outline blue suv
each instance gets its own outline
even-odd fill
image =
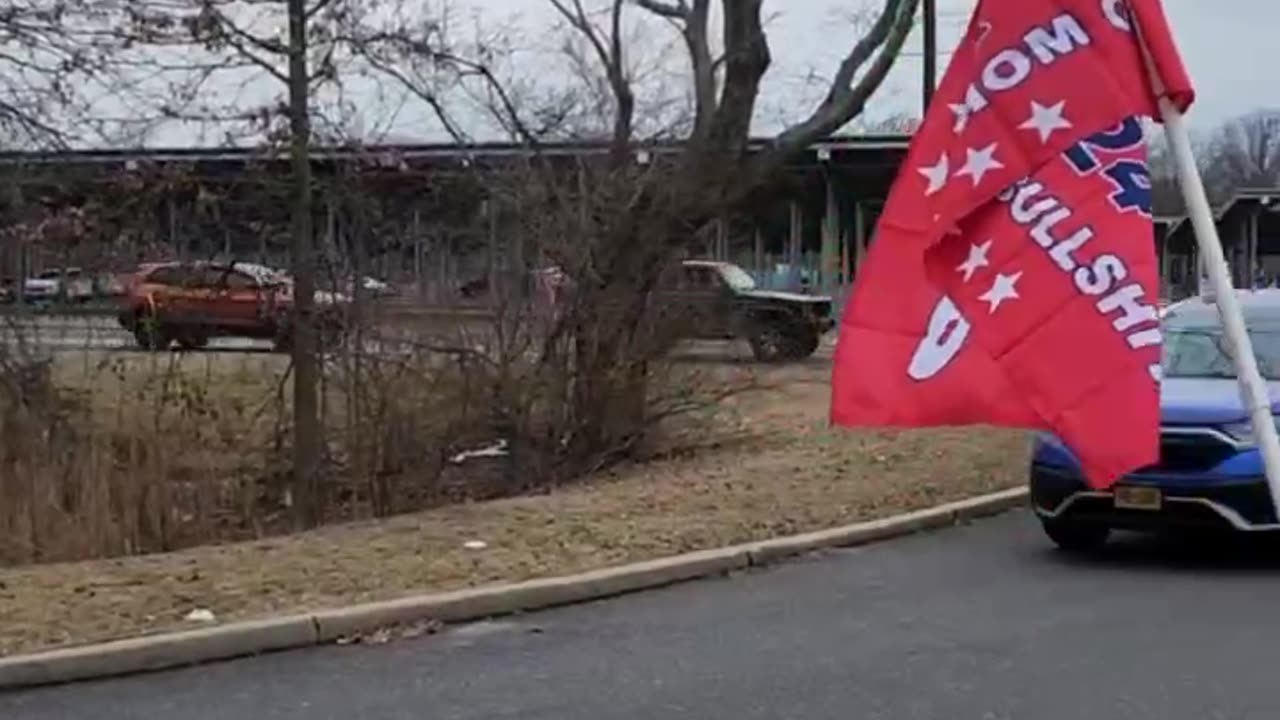
[[[1031,502],[1049,538],[1068,551],[1090,551],[1101,547],[1114,529],[1145,531],[1220,529],[1250,532],[1280,530],[1259,455],[1215,304],[1198,297],[1170,305],[1164,316],[1164,378],[1161,391],[1161,442],[1159,463],[1129,474],[1108,491],[1094,491],[1084,483],[1077,457],[1057,438],[1048,434],[1036,435],[1030,473]],[[1273,414],[1280,410],[1280,333],[1280,290],[1238,291],[1259,368],[1273,395]]]

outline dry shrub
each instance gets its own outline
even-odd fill
[[[277,355],[75,353],[5,364],[0,380],[0,565],[165,551],[193,545],[258,537],[292,530],[288,486],[290,440],[287,360]],[[441,440],[466,418],[465,390],[451,380],[458,374],[446,365],[428,368],[414,362],[365,361],[359,386],[347,383],[339,367],[332,367],[324,398],[331,472],[325,487],[325,518],[336,521],[410,510],[443,501],[435,488],[449,443]]]
[[[19,564],[166,551],[194,545],[260,537],[292,530],[287,481],[290,441],[287,363],[279,356],[113,354],[78,352],[42,358],[6,358],[0,381],[0,564]],[[565,388],[547,368],[526,360],[497,363],[481,355],[418,352],[404,356],[352,356],[329,363],[324,394],[329,475],[324,486],[324,511],[327,522],[382,516],[447,504],[536,492],[581,476],[564,467]],[[711,406],[715,395],[744,382],[741,378],[709,379],[697,369],[664,379],[652,402],[654,424],[667,415]],[[499,444],[501,451],[467,455]]]
[[[274,523],[270,503],[264,503],[255,479],[276,455],[271,428],[279,424],[279,407],[268,391],[272,374],[247,367],[224,368],[212,359],[202,365],[178,356],[86,356],[9,359],[0,375],[0,384],[8,389],[1,400],[3,466],[0,470],[0,563],[60,560],[169,550],[207,541],[253,536]],[[21,378],[37,378],[38,385],[19,394],[11,391]]]
[[[373,317],[358,327],[346,349],[326,356],[322,400],[326,453],[320,503],[325,523],[376,517],[448,504],[538,492],[581,479],[608,465],[706,441],[719,400],[757,385],[753,374],[738,368],[670,362],[660,350],[580,367],[582,340],[526,302],[501,305],[489,319],[388,329]],[[290,368],[286,357],[274,354],[77,351],[50,354],[23,343],[6,343],[0,353],[0,565],[148,553],[290,532],[296,528],[291,485]],[[580,384],[616,372],[633,381],[639,368],[645,392],[634,432],[585,448],[578,440],[609,407],[583,409]]]

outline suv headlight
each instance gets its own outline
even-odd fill
[[[1221,428],[1225,433],[1237,441],[1251,445],[1255,445],[1257,441],[1251,421],[1246,420],[1242,422],[1226,425]],[[1276,425],[1278,431],[1280,431],[1280,420],[1273,416],[1272,420]]]

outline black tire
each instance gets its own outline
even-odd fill
[[[749,340],[754,356],[758,361],[773,363],[800,360],[810,357],[820,346],[821,337],[811,328],[797,327],[779,323],[760,323],[751,333]]]
[[[275,330],[273,338],[273,351],[280,353],[291,353],[293,345],[293,334],[292,323],[287,313],[281,313],[274,318],[274,324]]]
[[[792,359],[801,360],[811,357],[817,350],[821,343],[821,336],[817,333],[816,329],[809,328],[805,328],[795,340],[794,351],[794,355]]]
[[[1042,525],[1045,533],[1061,550],[1075,554],[1090,554],[1099,551],[1106,545],[1111,532],[1110,528],[1103,525],[1092,524],[1059,520],[1042,520]]]
[[[317,324],[316,331],[316,348],[318,352],[323,353],[333,351],[341,348],[346,339],[345,328],[338,322],[321,319]],[[274,351],[287,354],[293,350],[293,329],[291,323],[281,323],[274,339]]]
[[[293,346],[293,336],[291,330],[283,330],[275,336],[273,343],[273,351],[279,353],[291,353]]]
[[[208,346],[210,339],[209,333],[202,329],[198,328],[188,328],[176,333],[175,338],[181,350],[189,351],[203,349]]]
[[[787,342],[787,335],[780,325],[763,323],[758,325],[752,330],[748,339],[754,356],[759,362],[779,362],[785,359]]]
[[[344,345],[347,338],[346,330],[342,322],[336,319],[321,320],[317,329],[317,336],[318,350],[323,353],[340,350]]]
[[[135,319],[133,332],[138,346],[143,350],[155,352],[167,350],[173,339],[167,328],[153,315],[141,312]]]

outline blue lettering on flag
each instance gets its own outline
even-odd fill
[[[1124,152],[1130,150],[1144,142],[1144,135],[1142,127],[1137,117],[1129,117],[1113,128],[1097,133],[1074,145],[1065,152],[1066,158],[1079,174],[1087,174],[1097,170],[1101,164],[1096,151]]]

